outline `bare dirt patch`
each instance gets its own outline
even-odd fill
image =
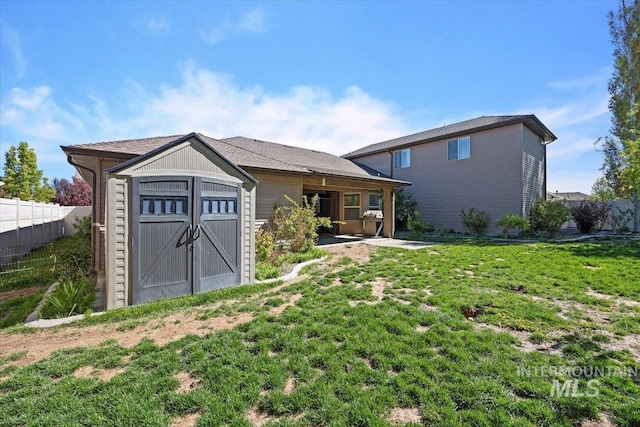
[[[246,418],[252,425],[256,427],[260,427],[265,425],[270,422],[274,419],[270,415],[266,413],[260,412],[257,406],[252,406],[247,413]]]
[[[294,294],[296,295],[292,295],[290,299],[286,302],[278,307],[274,307],[269,310],[270,314],[278,316],[284,311],[287,307],[295,305],[295,303],[301,299],[303,295],[301,294]]]
[[[33,286],[31,287],[11,290],[0,292],[0,302],[2,302],[13,298],[20,297],[26,297],[39,292],[43,289],[41,286]]]
[[[332,260],[322,262],[331,265],[340,260],[344,257],[348,257],[356,262],[361,264],[369,262],[371,254],[375,252],[377,248],[369,245],[356,243],[357,244],[352,244],[332,246],[322,248],[332,255]]]
[[[385,289],[393,287],[393,284],[388,282],[382,278],[377,278],[371,283],[372,287],[372,295],[377,299],[374,301],[365,300],[367,301],[352,300],[348,301],[348,302],[351,307],[355,307],[359,304],[371,305],[375,305],[381,302],[385,295]],[[409,303],[404,301],[403,301],[395,299],[402,303]],[[358,288],[363,285],[359,284],[355,286]]]
[[[533,352],[539,352],[558,355],[561,354],[560,349],[555,347],[553,343],[545,343],[537,344],[530,341],[530,332],[518,331],[507,328],[502,328],[494,325],[482,323],[473,323],[473,326],[478,330],[491,330],[497,333],[507,333],[518,340],[520,343],[519,349],[524,352],[530,353]]]
[[[620,304],[628,305],[629,306],[640,307],[640,302],[623,298],[618,296],[614,296],[600,293],[593,290],[589,288],[586,293],[590,296],[599,299],[608,300],[613,302],[618,308]]]
[[[89,365],[78,368],[74,371],[72,375],[77,378],[97,378],[102,381],[107,382],[109,381],[117,375],[126,372],[124,368],[103,369],[97,368]]]
[[[166,317],[152,320],[147,323],[128,330],[118,330],[118,324],[99,325],[86,327],[68,327],[39,330],[33,333],[0,335],[0,354],[6,355],[19,351],[27,351],[27,356],[11,363],[20,366],[25,366],[48,357],[56,350],[64,348],[85,347],[92,347],[97,346],[107,340],[114,339],[121,346],[127,348],[135,346],[144,338],[150,338],[158,345],[163,345],[191,334],[201,336],[219,330],[231,329],[243,323],[247,323],[253,319],[252,315],[248,313],[242,313],[232,316],[222,316],[204,320],[196,320],[193,314],[177,313]]]
[[[196,426],[199,419],[201,415],[200,413],[189,414],[181,417],[174,418],[170,426],[173,427],[192,427]]]
[[[597,420],[583,420],[580,425],[580,427],[615,427],[615,425],[608,414],[604,413],[601,413]]]
[[[626,350],[630,351],[636,360],[640,362],[640,334],[632,334],[622,337],[613,337],[611,342],[601,344],[602,347],[608,350],[615,351],[619,351]]]
[[[561,313],[557,314],[564,319],[570,319],[575,318],[576,313],[586,315],[593,321],[602,325],[611,323],[611,318],[609,313],[594,309],[584,304],[573,301],[553,300],[551,303],[557,306],[561,309]]]
[[[297,382],[295,378],[294,377],[290,377],[287,381],[284,388],[283,392],[286,396],[287,395],[291,394],[295,388],[297,384]]]
[[[414,423],[421,424],[422,422],[419,409],[417,408],[401,408],[397,407],[392,409],[389,419],[388,419],[391,424],[396,425],[400,425],[410,423]]]
[[[199,379],[193,377],[187,372],[181,371],[176,374],[175,377],[179,382],[179,386],[177,392],[179,394],[187,393],[191,391],[199,385]]]

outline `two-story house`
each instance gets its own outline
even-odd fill
[[[489,233],[497,233],[501,230],[494,224],[505,212],[526,216],[535,201],[546,197],[546,145],[556,140],[556,136],[534,115],[511,115],[507,116],[485,116],[370,145],[342,156],[357,164],[376,170],[392,178],[411,182],[412,186],[408,189],[417,203],[417,209],[424,219],[432,223],[436,229],[466,231],[461,219],[461,210],[472,208],[486,212],[490,219]]]

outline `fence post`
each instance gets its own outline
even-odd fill
[[[21,246],[20,235],[20,224],[21,226],[20,219],[20,200],[21,199],[17,198],[12,199],[15,200],[16,204],[16,245],[17,247]]]

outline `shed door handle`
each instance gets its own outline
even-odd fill
[[[194,241],[198,239],[200,237],[201,233],[201,226],[202,225],[198,224],[195,229],[192,235],[192,241]]]

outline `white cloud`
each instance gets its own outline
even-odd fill
[[[120,98],[109,104],[95,95],[71,104],[62,104],[51,87],[44,85],[27,88],[15,88],[3,98],[0,119],[3,145],[25,140],[36,147],[39,158],[62,164],[66,161],[58,145],[63,145],[121,139],[200,132],[215,138],[221,138],[241,135],[291,145],[320,150],[340,155],[367,145],[449,123],[491,113],[486,111],[477,111],[444,120],[433,114],[428,114],[432,123],[409,123],[391,103],[375,98],[357,86],[347,87],[339,94],[321,87],[297,86],[284,93],[272,93],[258,85],[241,87],[229,76],[198,67],[194,62],[187,62],[180,68],[180,82],[155,88],[133,81],[127,82]],[[550,103],[538,102],[520,113],[535,113],[559,138],[548,147],[549,190],[589,192],[592,182],[599,176],[600,154],[595,151],[593,142],[607,131],[609,124],[608,112],[601,91],[595,89],[584,92],[581,88],[580,93],[569,92]],[[6,140],[10,135],[18,135],[16,140]],[[44,171],[51,176],[60,175]]]
[[[200,30],[199,34],[204,41],[209,44],[215,44],[237,34],[248,33],[255,34],[267,32],[267,19],[266,14],[263,8],[259,7],[242,14],[242,15],[235,19],[228,17],[214,24],[208,28]]]
[[[144,23],[147,30],[152,33],[157,34],[162,33],[168,31],[170,27],[169,23],[166,18],[158,16],[154,16],[147,19]]]
[[[181,82],[177,85],[167,85],[155,90],[148,90],[134,82],[129,84],[137,97],[118,100],[118,112],[100,98],[91,96],[83,103],[61,105],[51,87],[14,88],[3,103],[0,121],[3,131],[3,143],[13,144],[18,141],[6,141],[6,134],[14,134],[33,145],[40,158],[64,164],[64,155],[57,145],[62,145],[152,136],[180,134],[197,131],[218,139],[240,135],[329,152],[340,155],[368,144],[404,135],[411,131],[391,105],[373,97],[356,86],[350,87],[340,94],[334,94],[320,87],[300,86],[281,94],[269,93],[259,86],[238,87],[231,77],[201,68],[189,62],[181,71]]]
[[[21,79],[25,74],[28,68],[29,63],[22,51],[20,38],[18,33],[11,28],[4,20],[0,19],[0,46],[9,51],[13,57],[14,61],[16,76]]]
[[[266,15],[263,8],[259,7],[243,14],[240,18],[238,22],[237,28],[240,30],[252,33],[262,33],[267,30],[266,21]]]

